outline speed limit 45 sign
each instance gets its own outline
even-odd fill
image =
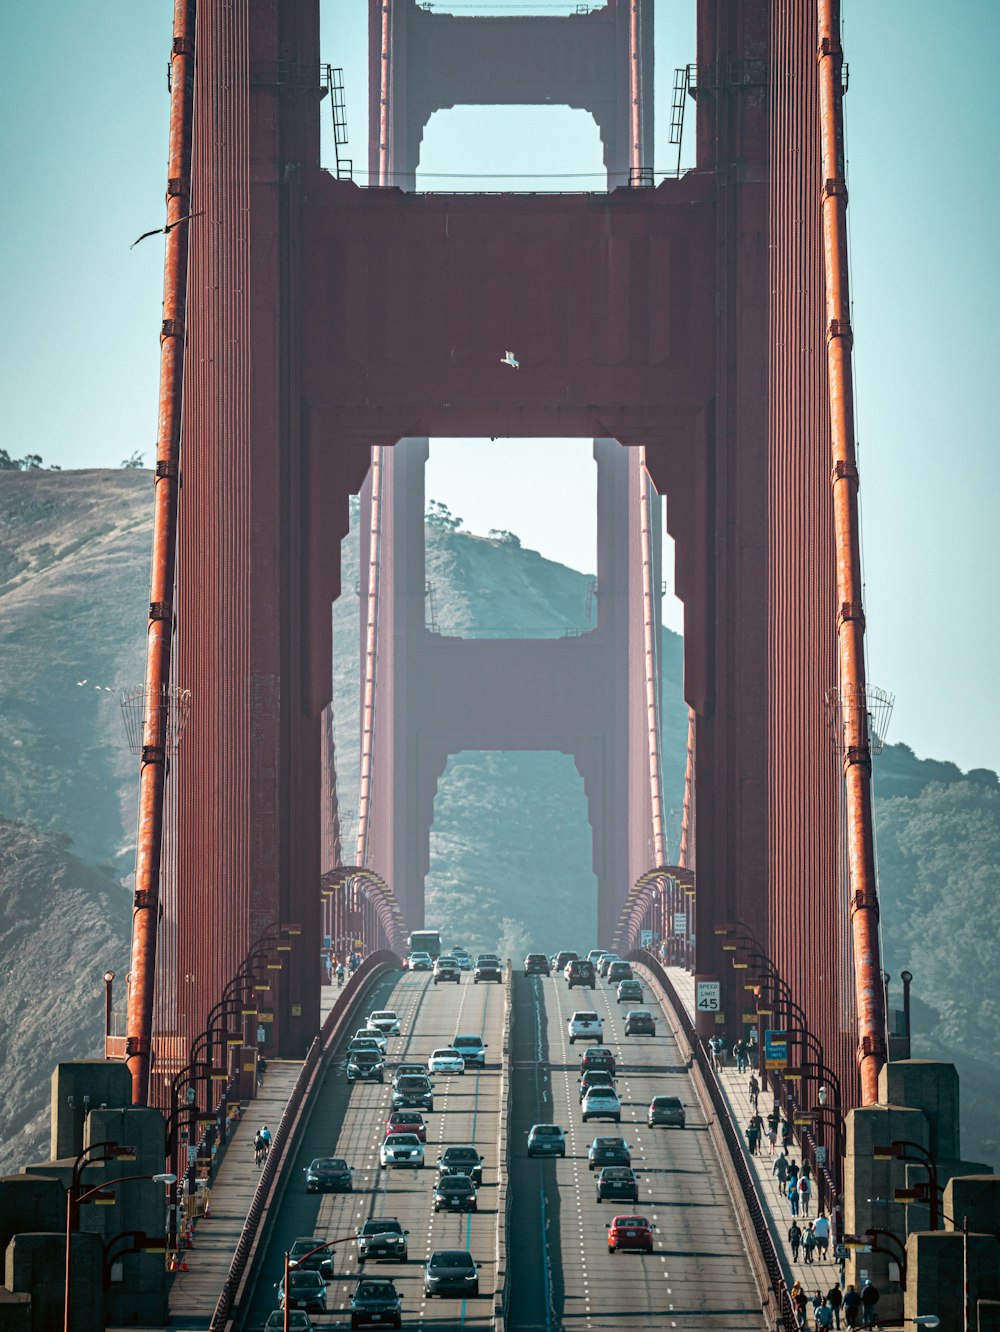
[[[716,1012],[720,1010],[721,994],[721,983],[717,981],[698,981],[696,992],[696,1007],[699,1012]]]

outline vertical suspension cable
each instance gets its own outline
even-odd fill
[[[839,0],[819,0],[819,88],[822,178],[821,207],[825,275],[836,575],[840,718],[843,761],[850,903],[858,1026],[858,1062],[863,1106],[878,1103],[878,1074],[886,1059],[884,990],[882,980],[871,798],[871,759],[864,652],[864,631],[857,496],[858,480],[855,439],[846,217],[847,201],[843,155],[842,54],[839,32]]]
[[[365,867],[372,798],[373,748],[374,736],[377,651],[378,645],[378,607],[381,518],[382,446],[373,446],[372,451],[367,604],[360,786],[355,862],[358,867]]]
[[[646,448],[640,446],[638,464],[642,576],[642,590],[647,746],[654,856],[656,866],[666,865],[666,854],[663,811],[659,722],[659,692],[656,670],[657,655],[656,650],[651,528],[650,521],[650,482],[646,469]]]
[[[126,1057],[132,1077],[132,1103],[144,1107],[148,1102],[154,1003],[164,809],[164,793],[170,705],[170,676],[177,521],[188,258],[190,192],[195,36],[195,0],[175,0],[172,49],[163,302],[160,348],[159,411],[155,476],[150,602],[147,635],[145,711],[139,785],[139,815],[127,1027]]]

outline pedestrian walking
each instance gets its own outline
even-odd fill
[[[817,1330],[825,1330],[833,1328],[834,1324],[834,1312],[828,1302],[824,1299],[821,1305],[815,1309],[814,1316],[815,1326]]]
[[[800,1282],[796,1281],[790,1291],[790,1297],[795,1308],[798,1328],[803,1328],[807,1327],[807,1312],[808,1300]]]
[[[783,1149],[787,1151],[792,1146],[792,1127],[787,1118],[783,1120],[781,1127],[781,1133]]]
[[[814,1322],[817,1313],[824,1301],[821,1291],[817,1289],[811,1299],[811,1304],[813,1312]]]
[[[777,1135],[780,1126],[781,1120],[781,1111],[775,1102],[768,1116],[768,1123],[773,1126]]]
[[[754,1116],[747,1124],[746,1131],[749,1153],[753,1155],[757,1154],[757,1150],[760,1136],[760,1123],[759,1116]]]
[[[777,1179],[783,1191],[787,1187],[788,1171],[788,1158],[783,1152],[774,1162],[772,1166],[772,1173]]]
[[[787,1188],[787,1196],[792,1217],[799,1215],[799,1196],[797,1187],[797,1183],[790,1178]]]
[[[776,1143],[776,1131],[772,1122],[769,1119],[766,1129],[766,1136],[769,1147],[769,1154],[773,1157],[775,1153]]]
[[[870,1280],[866,1280],[862,1286],[861,1297],[862,1327],[878,1327],[877,1306],[880,1293]]]
[[[839,1284],[835,1282],[827,1294],[827,1303],[831,1309],[835,1328],[840,1329],[841,1325],[840,1318],[841,1308],[843,1301],[843,1295]]]
[[[798,1164],[794,1159],[790,1159],[788,1165],[788,1175],[789,1183],[794,1185],[797,1188],[799,1172],[799,1168]]]
[[[816,1248],[816,1238],[813,1224],[810,1222],[802,1236],[802,1243],[804,1262],[811,1265],[814,1260],[814,1256]]]
[[[847,1329],[853,1329],[858,1326],[861,1315],[861,1296],[853,1285],[849,1285],[843,1295],[842,1303]]]
[[[799,1262],[799,1253],[803,1238],[803,1233],[797,1222],[793,1221],[788,1231],[788,1238],[792,1251],[792,1258],[794,1263]]]
[[[758,1109],[758,1104],[760,1088],[756,1075],[751,1074],[748,1088],[750,1101],[755,1111]]]
[[[811,1179],[812,1175],[812,1167],[808,1159],[804,1159],[802,1166],[802,1175],[807,1179]]]
[[[803,1216],[808,1216],[809,1212],[812,1189],[809,1179],[803,1173],[798,1180],[798,1188],[801,1210]]]
[[[826,1259],[830,1235],[830,1222],[821,1210],[816,1220],[814,1229],[816,1234],[817,1256],[821,1261]]]

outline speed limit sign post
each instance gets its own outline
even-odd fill
[[[722,1012],[721,981],[711,976],[697,976],[695,985],[696,1029],[699,1035],[715,1035]]]

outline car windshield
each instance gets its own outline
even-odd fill
[[[397,1133],[390,1136],[390,1140],[392,1147],[397,1148],[418,1147],[420,1144],[420,1140],[415,1134],[407,1133]]]
[[[311,1168],[327,1171],[339,1171],[347,1168],[347,1164],[345,1160],[338,1158],[327,1158],[314,1161]]]
[[[390,1122],[394,1124],[399,1124],[410,1125],[423,1123],[422,1118],[417,1112],[394,1112],[390,1117]]]
[[[363,1235],[368,1236],[382,1234],[402,1234],[402,1225],[397,1219],[377,1219],[365,1221],[362,1231]]]
[[[630,1180],[634,1177],[631,1168],[618,1166],[619,1167],[607,1167],[602,1173],[602,1178],[608,1180]]]
[[[532,1131],[535,1136],[562,1136],[562,1130],[559,1126],[545,1125],[535,1125]]]
[[[290,1251],[290,1259],[307,1253],[316,1248],[322,1248],[324,1243],[321,1238],[302,1238],[295,1241]]]
[[[472,1191],[473,1186],[470,1179],[464,1176],[452,1176],[442,1180],[438,1186],[439,1191],[443,1193],[468,1193]]]
[[[433,1051],[432,1058],[441,1058],[452,1059],[457,1056],[457,1051],[452,1048],[441,1048]]]
[[[483,1043],[481,1037],[474,1035],[466,1035],[464,1036],[456,1036],[454,1042],[454,1047],[465,1046],[463,1047],[477,1048],[482,1047]]]
[[[325,1284],[320,1273],[312,1271],[293,1271],[289,1273],[292,1289],[299,1288],[313,1287],[319,1284]]]
[[[392,1299],[396,1294],[395,1288],[391,1281],[386,1280],[382,1281],[371,1280],[360,1283],[356,1291],[356,1296],[365,1299]]]
[[[426,1078],[414,1075],[407,1075],[402,1077],[398,1080],[400,1088],[407,1090],[425,1090],[429,1085]]]
[[[371,1016],[370,1021],[391,1020],[397,1020],[397,1014],[393,1011],[380,1011],[378,1012],[374,1012]]]
[[[673,1097],[659,1096],[654,1098],[653,1102],[654,1108],[665,1109],[675,1109],[680,1108],[681,1104],[679,1098]]]
[[[649,1223],[647,1218],[643,1216],[620,1216],[615,1218],[615,1225],[625,1227],[649,1227]]]
[[[595,1149],[602,1149],[621,1148],[625,1147],[624,1141],[619,1137],[597,1137],[593,1145]]]
[[[466,1251],[440,1251],[433,1254],[430,1260],[429,1267],[451,1267],[471,1269],[474,1265],[471,1255]]]

